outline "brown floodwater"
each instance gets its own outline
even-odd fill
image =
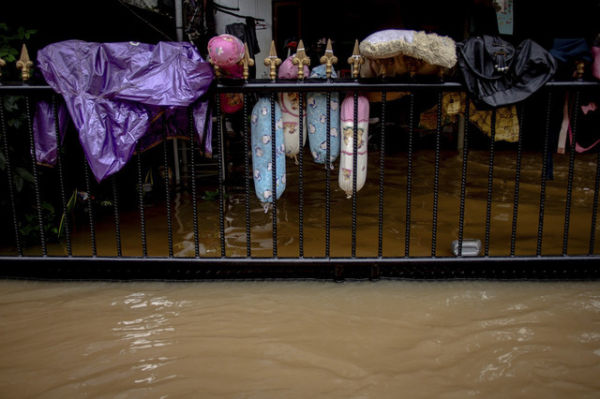
[[[411,204],[410,256],[431,256],[432,228],[434,157],[433,151],[425,150],[414,153]],[[489,250],[491,256],[509,255],[512,229],[516,155],[515,151],[497,151],[495,155]],[[383,256],[405,256],[407,159],[404,153],[385,159],[385,177],[383,243]],[[440,165],[436,255],[451,256],[451,241],[458,239],[462,160],[462,155],[455,151],[441,152]],[[578,154],[575,161],[567,254],[588,254],[597,154]],[[542,162],[540,152],[524,152],[522,159],[519,192],[518,218],[515,255],[536,255]],[[304,178],[304,256],[325,256],[325,172],[322,165],[313,164],[307,151],[305,155]],[[568,155],[554,155],[554,180],[547,180],[542,249],[542,255],[557,255],[562,253],[563,231],[567,193]],[[484,241],[487,198],[489,156],[487,151],[469,151],[464,227],[464,238]],[[378,256],[379,154],[371,152],[369,156],[368,176],[365,186],[357,195],[357,257]],[[278,214],[278,256],[295,257],[299,254],[298,167],[288,159],[287,166],[287,189],[277,202]],[[331,172],[331,256],[351,256],[351,223],[352,203],[337,186],[337,169]],[[226,256],[246,256],[245,199],[242,185],[228,187],[225,205]],[[213,187],[199,186],[198,191],[198,210],[200,255],[208,257],[220,256],[218,201],[202,199]],[[190,194],[180,193],[172,196],[173,240],[175,257],[194,257],[193,216]],[[155,193],[155,200],[145,207],[149,256],[168,256],[166,209],[162,193]],[[251,182],[251,222],[252,256],[272,256],[272,214],[264,212],[262,204],[257,201]],[[138,210],[121,211],[121,238],[124,256],[142,256]],[[116,250],[114,221],[111,210],[96,222],[97,251],[99,256],[115,256]],[[90,237],[87,217],[81,217],[73,233],[73,255],[91,255]],[[65,255],[65,243],[49,245],[49,255]],[[40,254],[39,246],[26,249],[27,254]]]
[[[0,398],[69,398],[73,397],[134,398],[220,397],[225,398],[298,398],[315,397],[338,398],[504,398],[508,397],[597,398],[600,390],[600,286],[598,282],[411,282],[393,281],[336,283],[324,282],[113,283],[0,281]]]
[[[600,391],[600,282],[424,282],[390,281],[368,282],[270,282],[131,283],[0,281],[0,398],[67,398],[72,397],[141,398],[213,397],[234,398],[371,398],[560,397],[597,398]],[[406,157],[399,155],[385,161],[384,256],[404,256],[406,212]],[[433,157],[430,151],[417,151],[414,160],[410,256],[429,256],[431,249]],[[490,255],[509,255],[513,207],[515,153],[499,151],[495,159]],[[461,157],[457,152],[443,152],[441,157],[437,256],[451,256],[450,244],[458,235]],[[576,157],[568,254],[585,254],[588,250],[596,156],[585,154]],[[535,255],[537,239],[541,154],[523,154],[516,254]],[[305,256],[324,255],[325,198],[322,167],[305,162],[304,229]],[[555,179],[548,182],[543,235],[543,254],[561,254],[568,168],[567,156],[556,156]],[[488,160],[487,152],[470,152],[464,238],[484,239]],[[378,157],[370,154],[368,181],[358,196],[358,256],[377,255]],[[288,188],[278,203],[278,243],[280,256],[298,256],[297,168],[288,161]],[[337,170],[332,173],[331,256],[350,256],[351,203],[337,187]],[[245,256],[245,211],[243,190],[232,186],[227,193],[225,227],[228,256]],[[178,194],[172,203],[175,256],[194,256],[190,196]],[[220,252],[216,201],[199,200],[199,236],[201,256],[217,256]],[[161,256],[168,254],[165,205],[158,201],[146,208],[149,256]],[[271,218],[252,195],[252,255],[271,256]],[[141,255],[138,211],[122,211],[123,254],[135,256]],[[99,218],[97,225],[98,255],[116,255],[113,218]],[[74,227],[73,254],[90,255],[89,231],[85,223]],[[65,254],[64,245],[50,245],[51,255]],[[35,246],[26,253],[40,253]]]

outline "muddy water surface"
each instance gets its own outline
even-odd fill
[[[68,398],[72,397],[143,398],[219,397],[228,398],[415,398],[598,397],[600,389],[600,283],[466,282],[371,282],[339,284],[324,282],[113,283],[0,281],[0,398]],[[509,254],[515,177],[515,153],[496,153],[491,221],[490,254]],[[429,152],[416,152],[413,178],[410,255],[427,256],[431,253],[433,158]],[[404,255],[406,216],[406,158],[386,159],[384,242],[384,256]],[[588,251],[596,156],[589,155],[577,156],[567,253],[584,255]],[[441,159],[437,255],[450,257],[450,243],[458,234],[461,157],[455,153],[443,153]],[[516,254],[536,254],[540,172],[540,154],[524,154],[520,189]],[[307,162],[305,177],[305,256],[324,255],[324,170]],[[543,235],[543,254],[561,254],[568,168],[565,157],[556,157],[555,180],[548,182]],[[487,152],[470,154],[464,237],[484,239],[487,190]],[[373,256],[377,254],[377,156],[369,163],[369,178],[358,199],[358,256]],[[297,169],[288,162],[288,189],[278,204],[279,255],[298,256],[298,230]],[[228,191],[225,225],[228,256],[246,255],[244,194],[235,186]],[[337,189],[335,170],[332,177],[332,256],[350,255],[351,202]],[[174,250],[176,256],[194,256],[190,197],[178,194],[173,203]],[[201,256],[219,255],[217,202],[199,201],[199,239]],[[159,201],[146,209],[149,255],[167,255],[166,214]],[[251,209],[253,256],[271,256],[271,219],[253,197]],[[122,211],[123,254],[135,256],[141,255],[138,212]],[[110,217],[97,221],[98,255],[115,255],[114,224]],[[84,224],[74,229],[74,254],[90,254],[89,231]],[[51,245],[50,254],[65,254],[64,245]]]
[[[516,155],[514,151],[499,151],[495,154],[490,225],[489,255],[510,255],[516,177]],[[432,151],[416,151],[413,160],[409,256],[430,256],[432,247],[434,166],[434,157]],[[404,153],[385,159],[383,256],[405,256],[407,185],[407,159]],[[462,156],[454,150],[441,153],[436,238],[436,256],[452,256],[450,243],[458,238],[462,164]],[[541,155],[537,153],[523,153],[519,190],[515,255],[536,255],[540,205]],[[575,163],[569,224],[568,254],[588,254],[597,154],[578,154]],[[311,163],[307,152],[304,170],[304,256],[325,256],[325,172],[322,166]],[[546,182],[542,242],[542,255],[562,254],[567,191],[568,156],[555,155],[554,178]],[[487,151],[470,151],[469,155],[464,224],[464,238],[485,241],[489,157]],[[371,152],[369,160],[367,183],[357,196],[357,257],[377,257],[378,245],[379,164],[378,154]],[[299,233],[298,166],[287,160],[287,189],[278,201],[278,256],[298,257],[299,252]],[[351,256],[352,203],[337,185],[337,169],[331,172],[331,256]],[[228,187],[224,206],[225,212],[226,256],[246,256],[245,196],[241,182]],[[180,257],[194,257],[193,215],[190,194],[173,194],[172,208],[174,255]],[[198,192],[199,248],[201,256],[220,256],[218,201],[202,199],[205,191],[212,188],[200,186]],[[145,214],[149,256],[166,256],[168,251],[166,206],[159,191],[151,203],[146,203]],[[272,256],[272,213],[264,213],[263,206],[257,200],[251,182],[250,203],[252,256]],[[140,219],[138,210],[121,210],[121,237],[124,256],[141,256]],[[96,222],[97,253],[101,256],[115,256],[116,252],[114,220],[110,212]],[[77,255],[91,255],[90,236],[86,215],[74,229],[73,253]],[[65,245],[50,244],[50,255],[65,255]],[[40,247],[31,247],[25,252],[39,255]]]
[[[595,398],[600,390],[600,283],[389,282],[366,283],[273,282],[191,283],[63,283],[0,281],[0,396],[7,398],[45,397],[168,398],[193,397],[254,398],[311,397],[338,398],[501,398],[510,397]]]

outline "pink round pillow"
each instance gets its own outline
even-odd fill
[[[243,95],[240,93],[221,93],[220,96],[221,109],[224,113],[231,114],[235,113],[240,110],[243,106]]]
[[[221,68],[229,68],[234,66],[244,57],[244,46],[240,39],[228,34],[221,34],[210,39],[208,43],[208,51],[210,58],[214,64]]]
[[[278,71],[278,77],[281,79],[298,79],[298,66],[293,64],[293,57],[296,55],[294,54],[290,56],[284,61],[283,61]],[[305,64],[304,69],[304,76],[307,77],[309,76],[309,69]]]

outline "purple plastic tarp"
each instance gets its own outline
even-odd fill
[[[57,150],[55,117],[52,105],[46,101],[39,101],[36,105],[35,116],[33,122],[33,126],[35,145],[36,160],[40,163],[53,166],[56,162]],[[60,134],[61,142],[63,141],[68,121],[67,116],[67,111],[64,104],[60,103],[58,107],[59,130]]]
[[[63,97],[72,120],[79,133],[79,139],[93,174],[99,182],[120,170],[135,152],[137,143],[150,129],[151,123],[159,112],[166,111],[163,115],[176,113],[185,115],[186,107],[194,103],[193,115],[200,142],[204,141],[206,152],[210,153],[211,123],[207,117],[208,107],[206,101],[196,101],[206,93],[213,79],[213,72],[209,63],[204,60],[192,44],[181,42],[161,42],[155,45],[131,42],[127,43],[92,43],[74,40],[50,44],[38,52],[39,67],[48,84]],[[56,133],[49,134],[50,128],[36,132],[36,153],[40,162],[52,164],[55,160]],[[36,117],[53,121],[53,113],[41,111]]]

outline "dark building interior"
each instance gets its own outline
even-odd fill
[[[493,33],[496,29],[491,0],[477,0],[400,2],[387,0],[372,0],[368,2],[347,1],[291,0],[274,0],[272,4],[273,10],[273,35],[280,47],[287,41],[302,38],[306,44],[315,42],[322,37],[330,37],[344,49],[339,54],[347,54],[345,47],[377,30],[388,28],[400,28],[430,31],[450,36],[456,40],[462,40],[466,35],[474,33]],[[158,13],[131,6],[119,0],[84,2],[72,0],[54,2],[11,2],[2,6],[0,21],[15,29],[20,26],[40,31],[31,40],[32,47],[38,47],[53,42],[69,39],[106,42],[115,41],[135,41],[156,42],[162,40],[176,40],[173,1],[166,0],[160,1]],[[550,3],[539,0],[514,0],[514,34],[510,41],[517,42],[525,38],[532,38],[547,47],[553,37],[585,37],[591,41],[599,30],[597,21],[600,16],[600,0],[578,0]],[[203,29],[206,35],[212,35],[210,21]],[[206,10],[210,9],[211,1],[206,1]]]

